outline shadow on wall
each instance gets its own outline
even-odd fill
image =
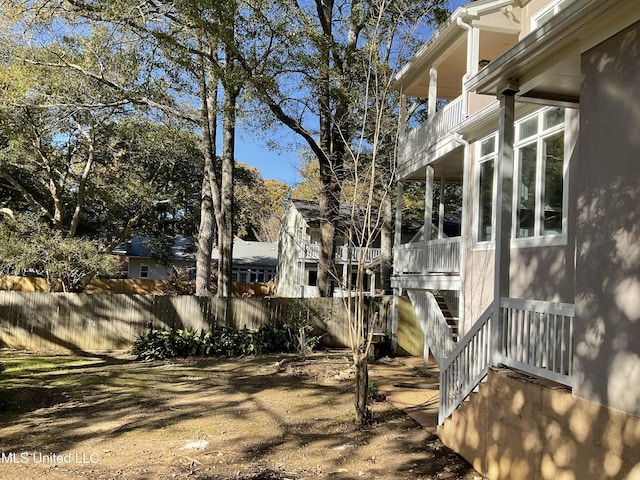
[[[640,24],[636,24],[584,54],[582,59],[583,91],[581,102],[580,168],[578,175],[578,219],[576,253],[576,314],[574,394],[640,416],[640,209],[640,190],[638,186],[640,138],[640,97],[636,94],[640,80]]]
[[[461,407],[439,432],[445,444],[458,451],[479,471],[496,480],[569,479],[640,479],[640,419],[573,396],[568,389],[551,382],[537,381],[531,377],[508,370],[491,370],[486,384],[482,384],[480,391]]]

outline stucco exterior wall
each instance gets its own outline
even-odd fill
[[[579,150],[580,162],[576,182],[578,209],[576,240],[576,301],[574,394],[640,416],[640,126],[640,23],[637,23],[582,55],[582,71],[583,75]]]

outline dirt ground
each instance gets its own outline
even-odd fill
[[[372,403],[375,423],[363,428],[354,424],[353,372],[346,352],[318,352],[305,359],[295,356],[271,356],[234,359],[189,359],[140,363],[127,356],[46,357],[0,353],[6,371],[0,374],[0,479],[149,479],[250,480],[318,479],[482,479],[463,459],[444,446],[430,429],[423,428],[389,401]],[[387,359],[371,366],[371,380],[379,384],[382,392],[403,365],[399,359]]]

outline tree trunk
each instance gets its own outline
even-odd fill
[[[221,188],[221,211],[218,219],[219,257],[218,280],[218,297],[232,297],[233,247],[233,187],[235,132],[236,124],[236,108],[239,91],[232,86],[227,86],[225,90],[224,99],[223,134],[223,142]]]
[[[220,197],[215,168],[216,154],[217,106],[218,79],[207,66],[203,58],[199,58],[199,83],[201,107],[200,118],[203,140],[204,171],[201,198],[201,212],[200,227],[198,237],[198,249],[196,259],[196,296],[210,296],[210,291],[212,251],[215,233],[214,222],[217,213],[220,209]],[[198,37],[198,46],[204,50],[202,39]],[[209,46],[211,56],[215,47]]]
[[[196,258],[196,296],[206,297],[210,296],[211,268],[211,258],[214,236],[214,214],[210,188],[210,183],[206,167],[205,170],[202,185],[200,220],[200,226],[198,234],[198,246]]]
[[[370,411],[368,407],[368,392],[369,388],[368,379],[368,369],[367,356],[360,349],[353,354],[356,371],[355,399],[356,421],[362,425],[369,424],[372,420]]]

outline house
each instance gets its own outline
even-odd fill
[[[152,242],[147,236],[134,235],[129,242],[114,249],[113,253],[121,258],[123,266],[128,267],[125,273],[126,278],[136,279],[165,280],[171,278],[172,269],[180,269],[186,271],[194,271],[196,247],[191,239],[180,237],[176,238],[168,251],[164,253],[165,258],[163,262],[159,257],[163,254],[154,253]],[[277,264],[277,243],[246,241],[235,236],[233,252],[233,282],[268,282],[275,277]],[[214,247],[212,254],[212,263],[217,263],[218,257],[218,250]]]
[[[233,251],[232,270],[233,282],[251,283],[260,282],[268,282],[275,278],[278,261],[278,244],[274,242],[265,242],[249,241],[234,237]],[[214,247],[212,254],[212,261],[216,264],[219,257],[218,248]]]
[[[320,211],[318,202],[294,199],[289,202],[281,223],[278,247],[278,276],[275,290],[279,296],[301,298],[317,297],[317,281],[320,246]],[[335,296],[343,295],[348,289],[348,280],[355,276],[355,272],[350,272],[350,267],[357,264],[359,255],[364,255],[367,266],[372,266],[372,262],[380,255],[380,241],[378,237],[370,248],[355,247],[349,250],[345,236],[338,235],[337,246],[334,260],[339,278],[334,279],[337,286],[334,291]],[[374,269],[367,268],[364,289],[374,295],[380,282],[379,276]],[[341,205],[341,212],[343,221],[338,230],[348,224],[351,215],[349,206]]]
[[[406,130],[399,143],[398,196],[407,182],[424,181],[428,192],[435,181],[463,185],[461,236],[446,239],[440,230],[409,243],[395,235],[393,288],[395,296],[408,295],[421,322],[425,339],[425,360],[431,352],[440,369],[440,436],[445,442],[491,479],[640,478],[640,91],[640,10],[637,0],[476,0],[456,10],[449,19],[400,71],[394,81],[405,105],[413,98],[427,98],[428,119],[418,126],[403,115]],[[425,219],[444,209],[444,202],[427,201]],[[396,225],[402,224],[402,212],[396,212]]]
[[[120,258],[123,269],[123,276],[130,279],[161,280],[170,279],[173,268],[187,270],[195,266],[195,247],[192,240],[184,237],[177,237],[168,249],[153,245],[153,240],[145,236],[139,235],[133,235],[129,241],[118,246],[111,252]],[[160,256],[166,257],[161,261]]]

